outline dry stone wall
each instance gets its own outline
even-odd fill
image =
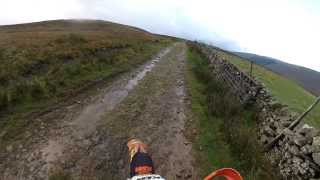
[[[293,122],[297,115],[296,113],[290,112],[287,106],[280,103],[273,97],[271,95],[264,85],[240,70],[235,66],[217,55],[217,49],[216,49],[204,44],[198,43],[193,43],[191,44],[209,60],[211,69],[217,79],[223,81],[230,86],[231,89],[243,104],[252,104],[257,107],[259,115],[259,126],[258,139],[262,145],[266,145],[274,139],[280,132],[284,131],[284,137],[268,152],[266,152],[267,156],[272,163],[277,166],[284,179],[320,179],[320,131],[304,123],[299,124],[293,131],[286,129]]]

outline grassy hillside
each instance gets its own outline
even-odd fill
[[[112,74],[115,71],[120,71],[142,62],[160,48],[165,40],[159,37],[138,29],[127,26],[101,21],[85,21],[61,20],[59,21],[53,21],[7,26],[0,26],[0,107],[4,109],[26,101],[37,101],[42,98],[53,96],[58,96],[89,81]]]
[[[72,96],[80,89],[100,79],[110,78],[118,74],[129,70],[148,60],[163,47],[169,44],[170,40],[164,37],[158,36],[136,28],[104,21],[82,20],[56,20],[54,21],[49,21],[25,24],[5,26],[0,26],[0,127],[3,128],[13,128],[20,127],[22,122],[18,126],[16,120],[3,120],[8,118],[8,113],[16,114],[41,108],[64,97]]]
[[[315,71],[307,68],[295,65],[289,64],[273,58],[248,53],[234,52],[236,54],[240,56],[248,59],[272,71],[296,82],[304,88],[315,95],[319,96],[320,94],[320,83],[316,83],[320,81],[320,72]]]
[[[255,76],[259,81],[263,82],[270,91],[272,95],[274,95],[280,102],[288,105],[291,110],[298,113],[302,113],[307,107],[313,103],[316,97],[304,89],[293,81],[279,75],[263,67],[258,65],[254,65],[253,76]],[[221,57],[222,57],[234,64],[245,72],[249,72],[250,68],[250,62],[247,60],[235,55],[217,49],[217,51]],[[306,122],[319,128],[320,128],[320,106],[318,105],[314,111],[309,114],[305,120]]]

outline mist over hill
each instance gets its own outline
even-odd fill
[[[320,72],[315,71],[308,68],[287,63],[284,62],[280,60],[269,57],[248,53],[238,52],[233,52],[237,55],[250,60],[257,64],[261,65],[270,70],[283,76],[296,82],[310,92],[315,95],[319,96],[320,94]]]

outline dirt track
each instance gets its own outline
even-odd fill
[[[126,145],[127,140],[134,137],[142,139],[148,144],[156,167],[156,172],[169,180],[174,179],[199,179],[193,167],[191,145],[184,136],[185,124],[188,112],[186,101],[183,70],[186,57],[186,46],[181,42],[160,52],[157,57],[134,72],[123,75],[106,87],[100,90],[96,95],[88,97],[67,107],[48,114],[41,118],[48,118],[58,123],[52,127],[44,127],[47,131],[26,148],[21,148],[13,158],[12,153],[0,167],[0,173],[5,174],[3,178],[8,179],[46,179],[51,172],[63,171],[71,174],[76,179],[126,179],[128,174],[128,160]],[[15,156],[19,153],[19,158]]]

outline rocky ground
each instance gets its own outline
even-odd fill
[[[124,75],[105,85],[97,88],[93,93],[80,96],[67,105],[34,119],[40,124],[39,129],[35,129],[25,132],[25,138],[1,150],[0,174],[2,179],[47,179],[50,174],[69,174],[76,179],[126,179],[128,174],[128,159],[126,143],[131,137],[140,138],[149,145],[149,150],[154,160],[156,172],[169,179],[199,179],[193,165],[191,143],[184,137],[185,125],[189,111],[186,105],[188,100],[185,92],[183,70],[186,57],[186,44],[178,43],[163,50],[152,60],[135,71]]]

